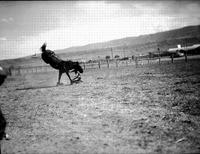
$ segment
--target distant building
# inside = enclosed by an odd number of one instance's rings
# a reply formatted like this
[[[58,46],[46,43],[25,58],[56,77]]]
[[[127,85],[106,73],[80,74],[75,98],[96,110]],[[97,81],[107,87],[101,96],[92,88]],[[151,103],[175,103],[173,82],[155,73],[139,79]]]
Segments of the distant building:
[[[177,48],[172,48],[168,49],[168,52],[171,53],[179,53],[177,54],[182,53],[182,54],[186,52],[188,53],[186,54],[200,54],[200,44],[193,44],[195,45],[185,47],[181,47],[181,45],[177,45]]]

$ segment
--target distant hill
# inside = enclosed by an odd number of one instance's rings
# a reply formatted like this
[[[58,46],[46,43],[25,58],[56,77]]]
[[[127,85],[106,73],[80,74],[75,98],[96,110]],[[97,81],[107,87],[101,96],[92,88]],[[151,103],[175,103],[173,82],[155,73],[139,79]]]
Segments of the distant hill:
[[[178,29],[156,33],[155,34],[143,35],[136,37],[130,37],[114,40],[106,42],[90,44],[83,46],[69,48],[61,50],[58,50],[57,53],[62,53],[78,51],[84,51],[98,49],[115,47],[128,46],[135,46],[147,44],[156,43],[161,43],[162,46],[162,42],[169,42],[172,40],[181,40],[185,39],[198,38],[200,43],[200,38],[199,40],[200,34],[200,25],[196,26],[191,26],[185,27]],[[186,43],[182,41],[181,44]],[[190,42],[191,41],[187,42],[190,43]],[[187,41],[189,40],[184,40]]]
[[[108,55],[113,58],[115,55],[119,55],[120,57],[136,55],[145,54],[156,51],[159,47],[161,51],[165,51],[169,48],[173,48],[177,46],[177,44],[181,44],[182,46],[186,46],[200,43],[200,25],[195,26],[189,26],[178,29],[171,30],[147,35],[143,35],[136,37],[130,37],[98,43],[89,44],[84,46],[73,47],[55,51],[60,57],[66,60],[69,59],[83,60],[85,61],[91,59],[104,58]],[[0,65],[13,66],[28,66],[45,65],[41,59],[40,54],[33,57],[31,56],[9,60],[4,60],[0,61]]]

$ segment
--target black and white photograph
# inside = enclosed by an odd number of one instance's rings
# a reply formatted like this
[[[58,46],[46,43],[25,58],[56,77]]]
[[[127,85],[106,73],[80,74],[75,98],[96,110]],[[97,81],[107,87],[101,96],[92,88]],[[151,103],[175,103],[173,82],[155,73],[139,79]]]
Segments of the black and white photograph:
[[[196,0],[99,0],[44,1],[0,1],[0,154],[152,154],[166,154],[170,153],[177,154],[189,153],[194,154],[200,153],[200,1]]]

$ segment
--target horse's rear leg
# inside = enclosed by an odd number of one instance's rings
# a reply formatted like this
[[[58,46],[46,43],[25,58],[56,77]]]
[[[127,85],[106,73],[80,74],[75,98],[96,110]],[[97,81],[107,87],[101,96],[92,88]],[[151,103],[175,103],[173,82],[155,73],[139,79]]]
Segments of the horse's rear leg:
[[[68,72],[66,72],[67,75],[70,81],[70,84],[73,84],[73,82]]]

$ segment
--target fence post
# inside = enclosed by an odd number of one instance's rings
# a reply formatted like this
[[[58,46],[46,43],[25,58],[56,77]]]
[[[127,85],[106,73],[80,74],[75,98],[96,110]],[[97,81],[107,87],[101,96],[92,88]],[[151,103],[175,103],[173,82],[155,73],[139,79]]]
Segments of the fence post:
[[[159,60],[159,65],[161,61],[160,51],[160,48],[158,48]]]
[[[186,64],[188,60],[187,57],[187,51],[184,51],[185,60]]]
[[[161,63],[161,59],[159,55],[159,65]]]
[[[116,67],[118,67],[118,60],[116,58],[115,62],[116,60]]]
[[[99,70],[101,67],[101,61],[99,59],[98,64]]]
[[[174,54],[172,54],[171,57],[171,61],[173,64],[174,60]]]
[[[159,54],[159,64],[161,64],[161,60],[160,53]]]
[[[138,57],[135,57],[135,63],[137,69],[138,66]]]
[[[105,60],[107,61],[107,66],[109,69],[109,59]]]

